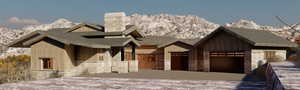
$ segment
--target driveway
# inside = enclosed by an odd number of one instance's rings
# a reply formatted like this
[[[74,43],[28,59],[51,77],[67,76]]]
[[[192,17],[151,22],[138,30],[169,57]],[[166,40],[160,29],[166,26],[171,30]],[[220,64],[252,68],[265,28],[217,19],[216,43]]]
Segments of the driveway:
[[[243,74],[229,73],[203,72],[174,71],[148,70],[140,70],[139,72],[120,74],[115,73],[111,73],[88,75],[84,75],[76,77],[57,78],[41,80],[12,83],[0,84],[0,90],[265,90],[266,86],[264,81],[255,81],[251,78],[247,77],[248,75]],[[250,80],[245,80],[245,77],[246,77]]]
[[[31,81],[15,83],[0,84],[0,90],[265,90],[265,83],[263,82],[249,82],[243,81],[245,82],[235,81],[225,81],[213,80],[215,81],[209,80],[196,80],[198,81],[190,80],[176,80],[154,79],[141,79],[119,78],[111,78],[91,77],[71,77],[67,78],[60,78],[50,79]]]
[[[88,77],[93,77],[112,78],[132,78],[151,79],[160,79],[179,80],[218,80],[235,81],[239,81],[243,80],[244,81],[260,81],[259,78],[252,75],[248,75],[239,73],[231,73],[213,72],[200,72],[182,71],[172,71],[154,70],[139,70],[139,72],[133,72],[121,74],[115,73],[108,73],[89,75],[83,75],[81,76]]]

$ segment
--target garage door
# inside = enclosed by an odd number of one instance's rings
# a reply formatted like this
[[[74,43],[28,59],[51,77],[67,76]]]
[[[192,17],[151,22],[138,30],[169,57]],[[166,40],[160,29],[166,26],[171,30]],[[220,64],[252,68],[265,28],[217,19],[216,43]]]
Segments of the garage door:
[[[151,54],[138,54],[139,65],[139,69],[155,69],[155,55]]]
[[[244,73],[244,58],[242,57],[210,57],[210,70],[213,72],[223,72],[238,73]]]
[[[171,70],[188,70],[188,54],[186,53],[172,53],[171,56]]]

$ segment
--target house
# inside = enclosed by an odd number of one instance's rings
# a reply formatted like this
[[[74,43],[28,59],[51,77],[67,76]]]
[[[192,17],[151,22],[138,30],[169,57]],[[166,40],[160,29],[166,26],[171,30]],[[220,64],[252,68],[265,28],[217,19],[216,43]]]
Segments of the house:
[[[290,47],[297,47],[297,44],[291,42],[287,40],[275,35],[268,31],[262,30],[245,29],[241,28],[235,28],[225,27],[221,26],[213,32],[195,44],[190,54],[193,58],[188,61],[193,62],[193,65],[190,66],[192,70],[200,71],[217,72],[231,72],[244,73],[248,73],[269,61],[281,61],[286,59],[287,51]]]
[[[124,13],[107,13],[104,18],[104,26],[102,25],[89,23],[82,23],[69,28],[59,28],[46,31],[39,31],[33,32],[9,44],[10,47],[16,47],[31,48],[31,72],[33,77],[37,79],[41,79],[50,77],[54,75],[69,76],[74,76],[86,73],[107,73],[116,72],[121,73],[136,72],[140,69],[169,70],[200,71],[215,72],[229,72],[248,73],[267,62],[273,60],[285,60],[287,49],[291,47],[296,47],[297,45],[275,35],[270,32],[261,30],[254,30],[238,28],[220,27],[209,35],[202,39],[180,39],[164,36],[145,36],[139,32],[139,28],[133,25],[126,25],[126,18]]]
[[[124,17],[124,13],[114,13],[110,14],[105,14],[105,24],[104,26],[96,24],[86,23],[82,23],[78,25],[74,26],[70,28],[60,28],[54,29],[47,31],[36,31],[24,36],[17,40],[9,44],[10,47],[16,47],[31,48],[31,69],[32,77],[37,79],[41,79],[50,77],[54,75],[67,76],[74,76],[79,75],[85,73],[102,73],[117,72],[119,73],[136,72],[138,71],[138,61],[135,57],[135,53],[136,47],[139,47],[140,45],[134,38],[141,38],[144,36],[138,32],[136,26],[128,26],[121,22],[125,21]],[[126,53],[125,50],[132,52],[130,53]],[[124,56],[133,56],[129,58]]]

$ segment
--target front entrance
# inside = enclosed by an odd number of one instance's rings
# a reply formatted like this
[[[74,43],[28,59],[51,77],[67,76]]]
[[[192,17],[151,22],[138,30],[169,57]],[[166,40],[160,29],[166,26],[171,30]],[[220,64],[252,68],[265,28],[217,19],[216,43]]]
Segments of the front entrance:
[[[153,54],[139,54],[137,55],[138,57],[139,63],[138,67],[139,65],[139,69],[155,69],[155,55]]]
[[[187,71],[188,69],[188,53],[184,53],[180,52],[182,53],[175,52],[177,53],[173,52],[171,54],[171,70],[183,70]]]

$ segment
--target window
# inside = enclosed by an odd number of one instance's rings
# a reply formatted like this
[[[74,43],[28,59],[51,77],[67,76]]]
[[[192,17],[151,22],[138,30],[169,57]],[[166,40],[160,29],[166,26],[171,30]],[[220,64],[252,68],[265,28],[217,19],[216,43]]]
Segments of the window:
[[[53,69],[53,60],[50,58],[40,58],[42,62],[42,69]]]
[[[265,53],[265,58],[266,60],[271,61],[275,59],[275,51],[265,51],[264,55]]]

